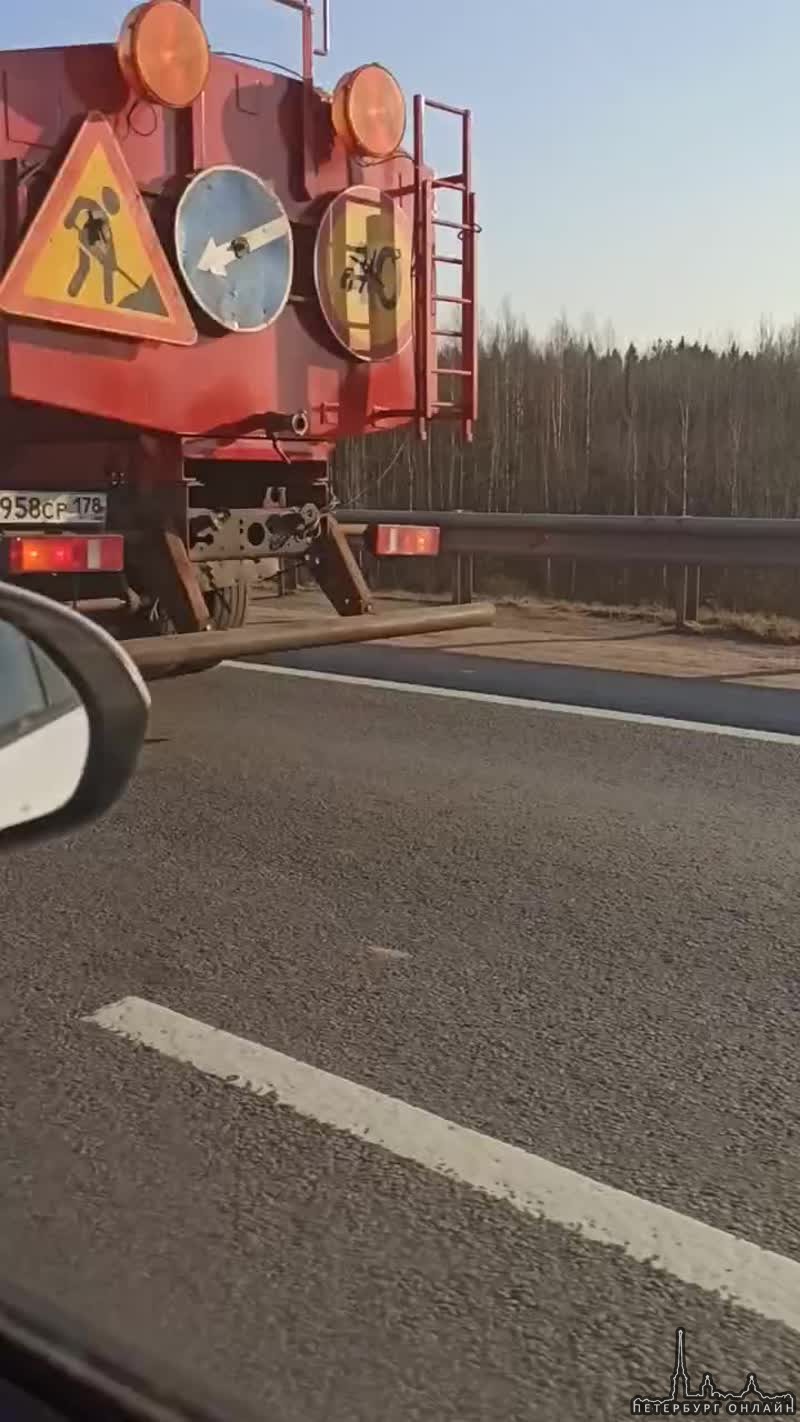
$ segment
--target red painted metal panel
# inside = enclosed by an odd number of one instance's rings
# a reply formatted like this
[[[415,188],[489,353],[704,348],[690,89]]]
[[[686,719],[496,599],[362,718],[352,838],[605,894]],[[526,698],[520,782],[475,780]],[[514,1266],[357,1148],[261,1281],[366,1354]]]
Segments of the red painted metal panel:
[[[148,428],[191,435],[251,427],[269,411],[308,411],[310,438],[325,440],[408,421],[415,409],[414,361],[410,347],[395,359],[371,366],[347,358],[336,346],[320,314],[311,281],[299,271],[293,301],[273,327],[262,333],[202,335],[194,348],[182,349],[12,319],[4,323],[7,349],[0,394]],[[0,54],[0,70],[5,75],[4,116],[0,128],[0,157],[45,162],[45,172],[33,180],[31,210],[41,201],[87,108],[106,112],[162,236],[168,235],[186,164],[186,115],[136,103],[120,86],[113,45],[73,49]],[[293,222],[306,225],[312,237],[330,195],[362,179],[362,168],[334,142],[322,99],[313,95],[313,123],[306,165],[296,138],[302,127],[303,88],[299,82],[241,63],[216,57],[205,96],[204,164],[235,162],[273,183]],[[388,190],[406,190],[402,202],[413,212],[413,165],[408,156],[369,166],[369,184]]]
[[[406,352],[397,360],[374,366],[349,364],[325,353],[291,308],[267,331],[246,336],[201,337],[196,347],[182,349],[98,336],[84,336],[9,320],[7,363],[9,393],[15,397],[117,420],[145,428],[195,435],[257,427],[258,418],[270,411],[308,411],[311,439],[331,439],[369,429],[388,428],[399,421],[385,412],[414,409],[413,359]]]
[[[114,46],[95,45],[74,48],[0,52],[0,90],[3,120],[0,124],[0,159],[26,156],[27,149],[35,150],[30,156],[42,160],[52,150],[68,142],[89,110],[94,109],[109,115],[121,114],[130,98],[117,64]]]

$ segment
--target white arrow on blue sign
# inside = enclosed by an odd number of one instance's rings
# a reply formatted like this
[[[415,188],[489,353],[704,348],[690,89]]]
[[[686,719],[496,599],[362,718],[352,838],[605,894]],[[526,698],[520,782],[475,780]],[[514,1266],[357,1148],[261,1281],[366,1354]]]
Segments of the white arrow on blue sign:
[[[216,323],[233,332],[253,332],[263,330],[275,321],[285,307],[291,288],[293,272],[293,243],[290,222],[281,201],[259,176],[234,166],[216,166],[203,171],[192,179],[179,202],[175,222],[176,256],[186,286],[199,307]]]

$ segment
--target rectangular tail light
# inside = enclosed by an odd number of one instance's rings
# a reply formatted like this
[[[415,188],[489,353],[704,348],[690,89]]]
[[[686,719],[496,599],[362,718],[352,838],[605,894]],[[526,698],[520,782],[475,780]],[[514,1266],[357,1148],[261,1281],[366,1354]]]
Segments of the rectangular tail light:
[[[33,574],[104,572],[118,572],[124,569],[124,537],[117,534],[100,535],[14,536],[0,542],[0,549],[5,546],[7,572],[12,575]]]
[[[441,530],[438,526],[386,525],[377,525],[369,531],[372,536],[370,540],[371,550],[377,557],[410,556],[435,556],[439,555]]]

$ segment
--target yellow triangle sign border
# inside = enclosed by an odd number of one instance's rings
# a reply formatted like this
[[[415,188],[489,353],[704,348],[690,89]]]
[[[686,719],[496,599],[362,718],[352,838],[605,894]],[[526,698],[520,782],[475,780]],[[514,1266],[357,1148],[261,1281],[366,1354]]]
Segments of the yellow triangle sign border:
[[[0,311],[6,315],[70,326],[90,331],[189,347],[197,342],[197,329],[113,129],[104,115],[90,112],[81,127],[0,284]],[[104,240],[113,230],[114,210],[104,208],[101,193],[82,192],[82,182],[99,149],[116,183],[111,195],[119,200],[118,213],[126,220],[141,245],[141,256],[150,271],[138,289],[150,291],[150,306],[138,310],[114,304],[107,296],[116,288],[115,272],[125,277],[134,298],[138,281],[115,266],[114,241],[101,240],[96,265],[92,268],[92,257],[97,255],[84,237],[92,219],[109,218],[101,234]],[[63,298],[29,290],[30,284],[57,239],[63,249],[64,215],[77,207],[86,220],[84,228],[73,218],[75,238],[73,281],[63,288],[63,271],[53,271],[53,281],[62,282]],[[105,297],[96,305],[69,298],[69,286],[79,292],[91,268],[96,274],[101,267]],[[155,295],[164,314],[152,309],[157,300]]]

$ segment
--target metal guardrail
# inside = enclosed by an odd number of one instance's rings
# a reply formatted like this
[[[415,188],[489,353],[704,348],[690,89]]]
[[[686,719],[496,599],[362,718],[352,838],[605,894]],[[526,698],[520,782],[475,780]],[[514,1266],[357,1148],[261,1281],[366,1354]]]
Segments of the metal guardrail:
[[[351,538],[360,539],[375,525],[437,526],[440,530],[440,554],[452,555],[454,568],[453,601],[471,602],[475,555],[634,565],[666,566],[677,570],[673,582],[673,600],[679,622],[696,620],[699,600],[699,570],[704,566],[767,568],[800,568],[800,519],[779,519],[673,516],[630,516],[539,514],[497,514],[455,511],[344,510],[337,510],[337,519]]]
[[[713,517],[569,515],[551,514],[493,514],[455,511],[408,512],[395,510],[336,510],[337,519],[353,536],[379,524],[440,527],[442,553],[501,555],[633,563],[649,562],[676,566],[712,564],[760,567],[769,566],[793,567],[800,565],[800,519],[773,519]]]

